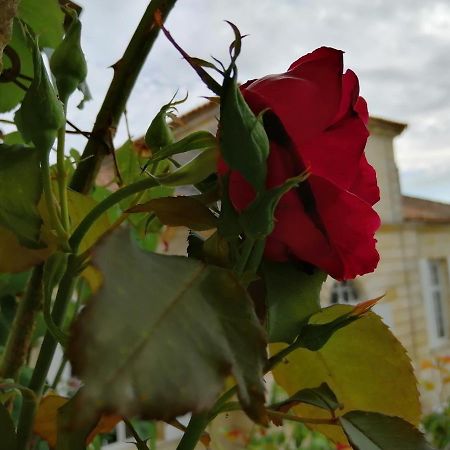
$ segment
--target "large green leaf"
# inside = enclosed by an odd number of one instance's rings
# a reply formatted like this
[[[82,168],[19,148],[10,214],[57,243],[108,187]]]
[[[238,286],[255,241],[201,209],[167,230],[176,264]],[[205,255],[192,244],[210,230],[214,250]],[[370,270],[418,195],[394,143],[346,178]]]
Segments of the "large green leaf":
[[[14,426],[12,419],[4,405],[0,402],[0,450],[15,450],[17,446],[17,438],[15,433]]]
[[[58,0],[22,0],[19,2],[18,17],[28,24],[39,38],[39,43],[41,47],[45,47],[56,48],[62,39],[64,31],[63,27],[64,15],[61,10]]]
[[[33,67],[32,56],[22,29],[17,20],[15,20],[13,26],[12,37],[9,45],[20,59],[20,73],[31,78],[33,75]],[[5,112],[12,109],[21,101],[25,94],[25,91],[17,86],[12,82],[8,82],[4,83],[0,83],[0,112]],[[4,69],[7,69],[11,67],[10,59],[5,55],[3,59]],[[21,79],[23,83],[28,85],[29,83]]]
[[[426,441],[425,437],[421,432],[408,422],[398,417],[387,416],[382,414],[362,411],[352,411],[347,413],[340,418],[340,422],[354,450],[432,450],[432,448]]]
[[[150,418],[166,420],[189,411],[197,412],[209,410],[223,386],[224,380],[230,373],[236,379],[240,401],[249,415],[260,422],[263,418],[264,389],[261,379],[265,356],[265,335],[254,312],[251,300],[245,290],[231,272],[189,258],[164,256],[143,252],[129,240],[126,229],[112,235],[97,249],[95,259],[105,278],[104,285],[95,298],[83,311],[74,327],[69,347],[69,355],[75,372],[86,384],[82,402],[84,414],[106,411],[124,415],[141,413]]]
[[[285,363],[278,366],[273,370],[276,381],[291,395],[302,389],[314,387],[324,382],[328,384],[344,407],[337,414],[343,414],[352,410],[362,410],[400,417],[415,425],[420,421],[420,406],[416,382],[410,361],[403,347],[377,315],[370,312],[363,317],[336,331],[320,350],[312,351],[302,348],[297,349],[285,359]],[[327,308],[312,316],[308,323],[327,323],[353,310],[351,306],[337,305],[335,307]],[[298,413],[308,417],[329,417],[328,413],[316,408],[301,405],[295,408]],[[334,426],[319,426],[315,427],[337,442],[345,442],[345,436]],[[271,346],[273,352],[283,348],[279,343]]]
[[[21,244],[33,247],[38,243],[42,221],[37,209],[37,205],[41,196],[42,186],[38,153],[35,149],[22,146],[10,146],[0,144],[0,177],[1,181],[0,188],[0,224],[16,234]]]
[[[301,326],[308,317],[320,310],[320,301],[319,296],[322,285],[326,278],[326,273],[317,271],[309,275],[291,263],[265,262],[263,266],[263,271],[267,292],[266,296],[269,342],[291,342],[298,336]]]

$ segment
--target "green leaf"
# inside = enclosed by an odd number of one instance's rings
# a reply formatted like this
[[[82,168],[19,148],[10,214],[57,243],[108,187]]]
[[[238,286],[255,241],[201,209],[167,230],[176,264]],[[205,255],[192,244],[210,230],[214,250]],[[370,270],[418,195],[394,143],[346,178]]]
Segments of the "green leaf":
[[[419,422],[421,413],[416,381],[410,361],[403,347],[377,315],[371,312],[337,331],[320,350],[314,352],[300,347],[285,358],[284,364],[279,364],[273,371],[276,382],[290,395],[306,388],[313,388],[324,382],[328,384],[344,408],[337,413],[342,415],[351,410],[363,410],[401,417],[416,426]],[[310,323],[328,323],[345,314],[351,313],[353,308],[345,305],[337,305],[332,308],[327,308],[311,317]],[[346,438],[336,426],[313,426],[317,430],[322,432],[336,442],[345,442]],[[297,414],[307,417],[328,417],[325,412],[315,408],[302,405],[294,408]],[[284,347],[279,344],[272,344],[271,349],[272,354]]]
[[[17,447],[17,438],[15,432],[15,428],[12,420],[7,410],[4,405],[0,402],[0,450],[15,450]]]
[[[408,422],[398,417],[394,417],[372,412],[362,411],[351,411],[340,417],[340,423],[352,446],[356,450],[433,450],[421,432]]]
[[[320,291],[327,275],[323,272],[317,270],[309,275],[291,263],[265,262],[262,267],[267,291],[266,296],[269,342],[283,342],[290,343],[298,336],[301,327],[310,316],[320,310]]]
[[[220,109],[220,146],[223,158],[231,169],[240,172],[247,181],[258,191],[264,190],[267,171],[266,162],[269,152],[269,141],[263,126],[261,118],[255,116],[245,101],[237,85],[235,77],[225,77],[223,86]]]
[[[17,20],[14,20],[11,40],[8,44],[17,55],[20,61],[20,73],[28,77],[33,77],[33,68],[32,55],[29,48],[22,28]],[[0,83],[0,112],[7,112],[14,108],[23,98],[26,92],[11,82],[6,83]],[[4,56],[3,61],[5,71],[12,66],[8,56]],[[25,81],[24,84],[28,85],[29,83]]]
[[[293,407],[300,403],[308,404],[323,409],[330,411],[334,411],[340,407],[340,405],[334,393],[326,383],[322,383],[319,387],[302,389],[287,399],[272,406],[272,409],[287,411]]]
[[[165,146],[149,159],[151,163],[159,161],[172,156],[190,151],[199,150],[203,150],[217,148],[217,141],[213,134],[206,131],[197,131],[172,144]]]
[[[28,24],[39,38],[40,46],[45,47],[56,48],[59,44],[63,37],[63,31],[64,15],[61,10],[58,0],[39,0],[38,2],[34,0],[20,0],[18,10],[18,17]]]
[[[127,229],[111,235],[96,251],[96,263],[104,275],[105,283],[97,295],[82,312],[74,327],[69,346],[69,356],[75,372],[86,383],[82,402],[84,414],[106,411],[124,415],[141,413],[148,418],[167,420],[190,411],[197,413],[210,409],[223,388],[225,378],[231,374],[237,382],[239,397],[245,411],[255,420],[264,421],[264,388],[261,379],[265,358],[265,336],[253,309],[252,302],[245,290],[231,272],[189,258],[166,256],[143,252],[130,242]]]
[[[158,177],[159,182],[163,185],[168,186],[177,186],[192,185],[201,182],[210,175],[216,172],[217,158],[217,153],[215,149],[209,149],[204,151],[183,166],[168,175]]]
[[[214,215],[204,204],[192,197],[179,196],[177,197],[168,197],[153,199],[143,204],[139,204],[127,210],[128,213],[145,212],[154,212],[162,224],[170,226],[185,226],[196,231],[203,231],[215,228],[217,219]]]
[[[40,231],[42,221],[37,209],[37,205],[41,197],[42,187],[38,152],[34,149],[18,145],[12,146],[0,144],[0,224],[16,234],[21,244],[31,247],[38,247]]]

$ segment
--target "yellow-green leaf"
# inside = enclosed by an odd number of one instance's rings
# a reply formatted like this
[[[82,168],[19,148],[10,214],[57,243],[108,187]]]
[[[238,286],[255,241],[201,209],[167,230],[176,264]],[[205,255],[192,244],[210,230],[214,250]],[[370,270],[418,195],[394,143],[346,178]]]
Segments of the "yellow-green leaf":
[[[291,395],[302,389],[314,387],[326,381],[344,408],[338,411],[338,416],[352,410],[370,411],[392,416],[397,416],[415,425],[420,421],[420,406],[416,382],[410,360],[401,344],[377,315],[369,311],[367,315],[336,331],[324,346],[316,352],[301,348],[296,350],[287,357],[285,363],[273,369],[275,380]],[[327,308],[311,317],[310,323],[327,323],[342,315],[351,311],[352,307],[337,304],[334,308]],[[337,442],[345,442],[346,438],[341,430],[334,426],[316,426],[316,428]],[[329,413],[307,405],[300,405],[293,410],[308,417],[329,417]],[[272,354],[284,347],[281,343],[271,346]]]
[[[68,201],[71,224],[71,229],[74,230],[88,213],[96,206],[97,202],[90,197],[79,193],[75,191],[69,190],[68,193]],[[100,218],[96,220],[93,226],[89,230],[83,239],[79,248],[81,253],[92,247],[105,232],[110,228],[111,224],[109,220],[108,216],[105,212]]]
[[[58,416],[58,410],[69,402],[69,399],[58,395],[50,394],[42,399],[38,407],[33,427],[33,432],[47,442],[51,448],[55,448],[57,442],[58,432],[57,420]],[[116,415],[103,415],[95,427],[88,435],[86,442],[87,443],[91,442],[96,435],[111,431],[122,418]]]

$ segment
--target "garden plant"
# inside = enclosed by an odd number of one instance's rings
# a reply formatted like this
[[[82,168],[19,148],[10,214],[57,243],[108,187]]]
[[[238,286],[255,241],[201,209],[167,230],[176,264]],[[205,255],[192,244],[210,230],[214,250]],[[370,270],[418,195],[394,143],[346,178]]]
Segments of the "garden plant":
[[[240,409],[258,425],[300,422],[342,446],[362,450],[431,450],[418,428],[421,413],[415,376],[404,348],[371,309],[380,299],[369,299],[355,306],[339,305],[322,308],[318,299],[325,279],[348,280],[375,270],[379,259],[374,235],[381,222],[372,206],[380,199],[374,170],[363,153],[368,137],[368,111],[354,72],[343,68],[343,51],[327,47],[318,48],[262,78],[245,82],[239,79],[238,62],[245,39],[236,25],[229,22],[219,25],[230,29],[229,58],[223,61],[194,57],[164,24],[177,0],[151,0],[121,59],[112,65],[114,75],[91,130],[81,130],[66,114],[77,88],[89,99],[87,64],[80,44],[83,11],[74,3],[54,0],[0,0],[0,48],[3,54],[0,81],[0,111],[4,112],[1,125],[9,126],[0,147],[0,450],[28,450],[47,447],[59,450],[82,450],[123,419],[141,450],[153,444],[133,426],[133,419],[167,422],[184,431],[177,449],[191,450],[200,442],[213,447],[207,426],[218,416]],[[116,146],[114,136],[137,78],[157,39],[168,39],[199,77],[209,101],[219,104],[217,134],[200,130],[176,139],[172,127],[183,96],[175,93],[149,122],[144,150],[131,140]],[[172,227],[187,227],[187,256],[171,256],[155,252]],[[81,385],[67,396],[58,391],[58,380],[67,363]],[[264,378],[269,373],[289,395],[285,401],[269,403]],[[95,183],[104,158],[113,161],[110,186]],[[87,140],[81,152],[66,147],[66,133],[78,133]],[[50,379],[49,370],[59,344],[64,353],[57,376]],[[191,412],[187,427],[176,418]],[[191,159],[182,165],[180,155],[190,152]],[[179,195],[178,187],[191,194]]]

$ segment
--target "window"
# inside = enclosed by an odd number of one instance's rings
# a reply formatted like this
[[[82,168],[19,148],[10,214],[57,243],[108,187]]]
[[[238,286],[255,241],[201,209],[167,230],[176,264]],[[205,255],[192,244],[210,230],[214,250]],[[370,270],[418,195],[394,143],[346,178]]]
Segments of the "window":
[[[427,318],[428,332],[431,346],[435,346],[439,345],[448,339],[449,335],[448,324],[447,309],[446,305],[448,293],[447,261],[444,259],[426,259],[421,262],[421,268],[423,291]]]
[[[347,304],[354,304],[358,302],[358,295],[357,291],[353,282],[349,281],[343,281],[341,282],[335,282],[332,288],[330,302],[332,304],[342,303]]]

